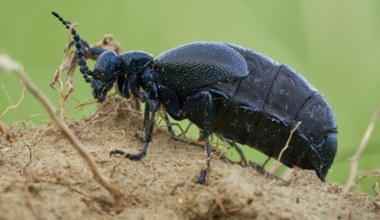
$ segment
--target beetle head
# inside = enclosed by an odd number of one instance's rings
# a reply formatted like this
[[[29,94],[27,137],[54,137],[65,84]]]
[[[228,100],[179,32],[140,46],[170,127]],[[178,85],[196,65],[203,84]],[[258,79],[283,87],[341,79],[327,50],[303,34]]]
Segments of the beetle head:
[[[105,100],[107,92],[111,89],[116,79],[117,73],[117,54],[113,51],[106,51],[101,54],[98,58],[95,65],[93,72],[92,71],[93,79],[92,78],[91,83],[93,90],[93,95],[99,102],[103,102]]]
[[[83,47],[87,45],[81,45],[86,41],[81,40],[80,36],[72,26],[70,22],[65,20],[56,12],[52,12],[53,16],[55,16],[66,28],[71,30],[71,33],[74,39],[75,45],[77,49],[78,63],[80,67],[80,72],[82,73],[83,77],[87,83],[91,83],[93,90],[93,95],[99,102],[103,102],[105,100],[107,92],[111,89],[116,79],[117,71],[117,54],[113,51],[106,51],[101,54],[98,58],[94,67],[94,71],[91,71],[87,66],[83,48]]]

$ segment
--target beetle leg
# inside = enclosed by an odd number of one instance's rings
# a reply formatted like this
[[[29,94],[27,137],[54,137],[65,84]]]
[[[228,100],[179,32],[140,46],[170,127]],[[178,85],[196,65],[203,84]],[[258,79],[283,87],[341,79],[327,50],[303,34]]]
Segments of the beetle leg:
[[[149,114],[150,112],[150,105],[147,103],[145,106],[144,114],[143,127],[146,128],[149,126],[149,122],[150,118]],[[143,143],[145,143],[145,138],[141,136],[136,132],[135,134],[135,138],[139,141]]]
[[[170,108],[166,108],[167,114],[166,112],[164,118],[164,119],[167,125],[169,133],[171,133],[172,137],[176,139],[179,137],[175,134],[175,133],[172,126],[171,125],[170,119],[167,113],[172,116],[175,120],[180,120],[186,117],[181,109],[181,102],[175,91],[168,88],[164,86],[160,85],[161,99],[162,100],[164,105],[166,106],[170,106]]]
[[[194,95],[189,99],[190,103],[186,103],[186,105],[188,109],[186,110],[189,110],[197,106],[198,103],[203,103],[198,99],[202,99],[205,100],[205,110],[204,108],[205,113],[204,124],[202,130],[203,137],[206,144],[205,145],[205,149],[207,154],[206,167],[203,171],[202,169],[199,177],[197,183],[201,184],[205,184],[206,181],[207,171],[209,169],[211,161],[211,147],[209,141],[209,136],[211,132],[211,129],[210,129],[213,116],[213,112],[212,97],[210,93],[208,92],[201,92]]]
[[[228,144],[234,148],[235,148],[239,155],[241,159],[240,164],[244,167],[248,166],[249,165],[248,160],[247,160],[243,151],[240,146],[237,145],[236,142],[233,141],[229,139],[224,138],[224,139]]]
[[[150,104],[148,101],[145,106],[144,113],[144,118],[143,127],[146,128],[148,127],[150,122],[149,117],[150,113],[149,115],[150,111]]]
[[[124,151],[116,149],[110,152],[110,155],[116,154],[121,155],[125,155],[126,158],[133,160],[139,160],[143,158],[146,155],[149,144],[151,142],[154,123],[155,123],[155,115],[159,107],[159,102],[156,100],[148,100],[150,101],[146,102],[145,109],[144,117],[145,137],[141,137],[137,134],[136,133],[136,138],[140,141],[144,143],[143,148],[140,153],[135,154],[125,153]]]
[[[155,114],[158,109],[158,105],[157,101],[153,100],[149,100],[146,104],[146,105],[145,109],[149,109],[145,111],[145,117],[149,119],[144,119],[145,131],[144,145],[143,148],[140,153],[134,154],[127,153],[125,156],[129,159],[134,160],[139,160],[146,155],[147,150],[152,138],[153,126],[155,122]],[[149,114],[150,112],[150,116],[149,118]]]
[[[138,82],[138,78],[137,74],[128,74],[127,80],[130,86],[130,90],[133,95],[133,96],[137,97],[140,102],[146,102],[148,97],[145,95],[144,96],[142,91],[141,93],[140,90]],[[143,93],[145,94],[147,93]]]
[[[167,125],[168,130],[171,135],[175,138],[179,138],[178,137],[175,133],[172,126],[171,127],[171,122],[169,117],[167,113],[164,114],[164,119]]]
[[[130,85],[128,81],[124,75],[120,74],[118,74],[117,79],[117,84],[119,92],[122,96],[128,99],[130,98],[130,92],[129,94]]]
[[[206,167],[203,171],[202,169],[199,177],[197,183],[201,184],[205,184],[206,181],[207,171],[209,169],[211,161],[211,147],[209,142],[208,135],[204,138],[204,139],[206,143],[205,150],[206,148],[207,158],[206,163]]]
[[[158,109],[159,109],[160,103],[158,98],[158,94],[157,85],[153,84],[150,89],[150,96],[147,96],[145,107],[144,117],[145,137],[141,140],[145,143],[144,144],[143,148],[140,153],[134,154],[128,154],[130,153],[125,154],[125,157],[132,160],[139,160],[146,155],[147,150],[152,138],[153,127],[155,122],[155,115]],[[143,91],[146,92],[147,94],[147,91]]]
[[[142,143],[145,143],[145,141],[144,137],[143,137],[136,132],[135,134],[135,138]]]
[[[180,141],[184,143],[190,144],[194,141],[188,141],[184,139],[181,139],[181,136],[185,134],[186,134],[189,129],[189,127],[194,123],[190,122],[185,129],[183,129],[180,125],[176,125],[181,128],[181,132],[180,134],[176,134],[173,128],[172,123],[170,119],[168,114],[166,113],[165,112],[164,119],[167,125],[168,130],[171,135],[173,139]],[[198,140],[201,141],[203,140],[203,136],[200,136]]]
[[[172,90],[165,87],[161,85],[160,88],[161,94],[161,98],[164,102],[164,106],[170,106],[170,108],[165,108],[168,112],[174,119],[179,120],[186,118],[198,107],[204,107],[204,119],[202,120],[204,123],[202,127],[202,137],[206,143],[205,148],[207,154],[206,167],[204,170],[202,170],[199,178],[197,182],[201,184],[205,184],[207,171],[209,169],[211,161],[211,147],[208,138],[211,132],[211,124],[214,117],[214,112],[212,100],[212,97],[209,91],[201,91],[192,95],[188,97],[186,101],[181,106],[181,102],[176,93]]]

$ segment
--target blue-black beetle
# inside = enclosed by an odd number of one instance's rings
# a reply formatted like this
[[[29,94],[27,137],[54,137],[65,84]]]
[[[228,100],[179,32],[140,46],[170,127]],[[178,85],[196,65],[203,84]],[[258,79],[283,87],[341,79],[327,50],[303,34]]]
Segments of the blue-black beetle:
[[[127,158],[138,160],[145,156],[152,137],[152,132],[157,110],[162,104],[169,115],[178,120],[188,119],[200,127],[205,142],[208,158],[206,163],[209,168],[211,153],[209,135],[214,132],[229,140],[253,147],[271,157],[277,158],[285,144],[292,128],[299,121],[303,122],[293,135],[288,147],[280,159],[286,166],[314,170],[320,179],[324,180],[336,154],[337,146],[337,127],[332,110],[324,97],[297,72],[285,65],[280,64],[265,56],[243,47],[226,43],[202,42],[187,44],[165,52],[155,59],[149,54],[139,51],[130,51],[118,56],[114,51],[106,51],[94,48],[86,48],[75,29],[71,29],[75,42],[81,72],[86,82],[91,83],[94,97],[101,102],[105,100],[107,93],[116,82],[121,95],[129,99],[130,93],[146,104],[144,117],[145,131],[144,146],[139,154],[125,154]],[[99,55],[93,71],[87,67],[84,55],[84,48],[90,53]],[[69,30],[70,22],[64,20],[57,13],[53,13]],[[207,169],[201,171],[198,183],[204,183]],[[116,149],[114,153],[123,154],[125,153]]]

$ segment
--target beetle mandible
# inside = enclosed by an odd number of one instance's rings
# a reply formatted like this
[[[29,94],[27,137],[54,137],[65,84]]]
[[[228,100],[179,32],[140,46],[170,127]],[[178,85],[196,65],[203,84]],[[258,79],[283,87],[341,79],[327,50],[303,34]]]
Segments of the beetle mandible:
[[[107,92],[116,84],[121,95],[128,98],[132,95],[145,104],[145,112],[144,117],[145,133],[143,149],[135,155],[118,150],[112,152],[124,155],[131,160],[139,160],[146,155],[149,144],[152,139],[152,134],[156,113],[160,106],[163,106],[170,116],[177,120],[188,119],[194,123],[201,129],[207,154],[206,169],[202,170],[198,182],[204,184],[210,161],[211,152],[209,137],[213,132],[231,141],[250,146],[273,158],[277,158],[285,144],[292,128],[298,121],[302,121],[301,126],[294,133],[288,147],[279,160],[286,166],[314,170],[320,179],[324,180],[333,162],[337,148],[337,128],[333,111],[323,96],[298,73],[286,65],[280,64],[267,57],[249,49],[228,43],[200,42],[183,45],[165,52],[155,59],[150,55],[141,51],[130,51],[118,56],[114,51],[108,51],[95,48],[86,48],[91,54],[99,56],[92,72],[87,66],[84,54],[84,44],[74,28],[70,28],[75,42],[80,70],[86,82],[91,84],[94,98],[101,102],[105,100]],[[52,12],[69,30],[71,25],[56,13]]]

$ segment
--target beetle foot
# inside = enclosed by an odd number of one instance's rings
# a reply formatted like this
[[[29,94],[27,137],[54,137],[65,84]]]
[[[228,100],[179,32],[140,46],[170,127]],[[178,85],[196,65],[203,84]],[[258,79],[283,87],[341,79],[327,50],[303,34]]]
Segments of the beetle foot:
[[[141,152],[136,154],[125,153],[125,152],[121,150],[116,149],[110,152],[110,156],[115,155],[125,155],[125,157],[131,160],[141,160],[146,154],[145,152]]]
[[[205,184],[206,180],[206,173],[207,175],[206,170],[202,170],[199,178],[197,182],[199,184]]]
[[[125,152],[121,150],[116,149],[112,151],[111,150],[109,154],[111,155],[109,156],[115,155],[113,154],[120,155],[125,155],[126,153]]]
[[[125,157],[131,160],[141,160],[146,154],[145,152],[141,152],[136,154],[131,154],[127,153]]]

